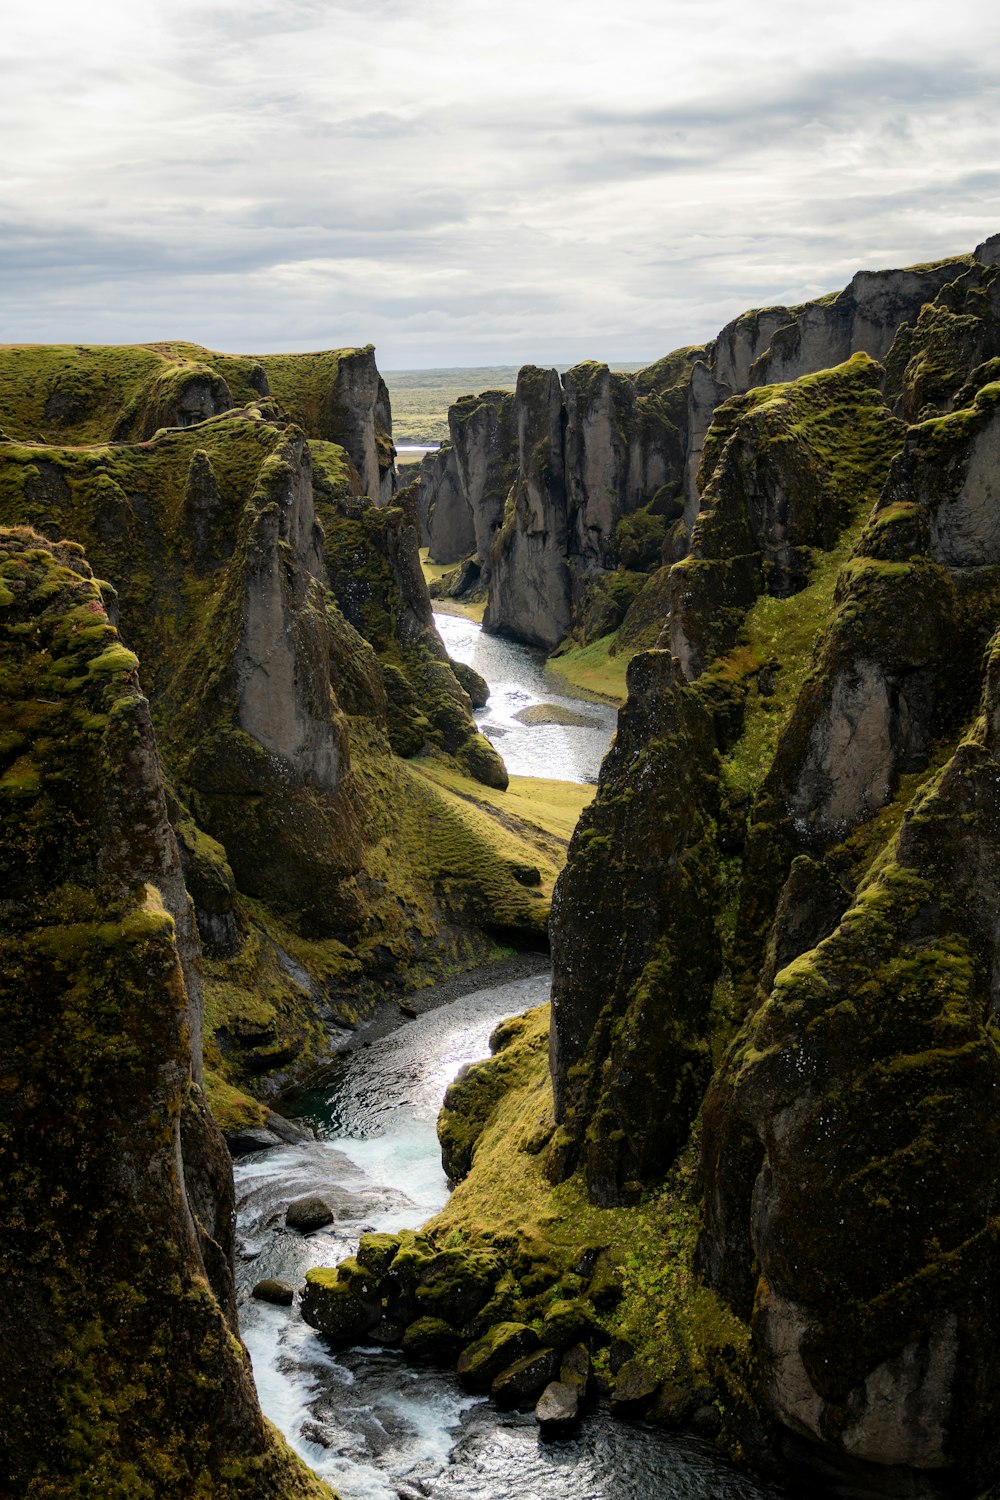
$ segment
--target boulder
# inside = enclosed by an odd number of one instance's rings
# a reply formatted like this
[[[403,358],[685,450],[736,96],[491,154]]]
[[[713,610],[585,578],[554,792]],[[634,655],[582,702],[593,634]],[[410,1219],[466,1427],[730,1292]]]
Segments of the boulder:
[[[285,1221],[288,1227],[297,1230],[302,1234],[306,1234],[333,1222],[335,1216],[332,1209],[325,1199],[318,1195],[308,1195],[292,1201],[287,1207]]]
[[[490,1390],[494,1400],[502,1407],[530,1408],[559,1371],[559,1357],[555,1350],[543,1348],[525,1356],[503,1371],[493,1380]]]
[[[279,1279],[269,1278],[260,1281],[253,1286],[251,1294],[255,1299],[276,1305],[285,1306],[291,1306],[294,1299],[294,1290],[289,1284]]]
[[[576,1386],[555,1380],[546,1387],[535,1408],[535,1419],[543,1436],[559,1436],[568,1433],[578,1420],[580,1406],[579,1395]]]
[[[457,1363],[459,1377],[467,1390],[477,1393],[487,1393],[497,1376],[517,1361],[538,1348],[539,1339],[533,1329],[523,1323],[505,1322],[494,1326],[488,1333],[462,1351]]]
[[[425,1317],[414,1321],[407,1326],[402,1341],[402,1346],[406,1354],[415,1361],[435,1365],[448,1365],[455,1359],[462,1346],[462,1337],[450,1323],[441,1318]]]

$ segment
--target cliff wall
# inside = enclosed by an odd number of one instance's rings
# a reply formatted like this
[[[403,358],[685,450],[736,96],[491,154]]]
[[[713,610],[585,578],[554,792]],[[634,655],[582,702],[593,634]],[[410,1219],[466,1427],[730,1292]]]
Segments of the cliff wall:
[[[746,316],[690,377],[705,406],[725,395],[714,369],[749,387],[716,406],[700,447],[698,505],[689,554],[667,566],[659,648],[634,656],[617,736],[555,892],[548,1074],[534,1044],[497,1036],[495,1055],[450,1092],[440,1128],[446,1155],[463,1181],[438,1230],[494,1250],[511,1281],[506,1313],[555,1348],[571,1322],[617,1408],[671,1422],[694,1420],[732,1449],[790,1465],[794,1482],[828,1494],[983,1495],[1000,1472],[995,1434],[1000,1385],[993,1351],[996,1172],[992,1110],[1000,1063],[996,1025],[997,631],[1000,626],[1000,467],[993,261],[988,243],[981,256],[852,283],[847,293],[811,308]],[[522,537],[549,537],[548,513],[569,517],[565,470],[548,466],[541,419],[528,446],[536,482],[515,491]],[[554,410],[553,383],[531,378],[533,410]],[[518,1200],[516,1232],[496,1207],[503,1180]],[[851,356],[829,368],[810,368],[827,353]],[[849,346],[868,340],[886,363]],[[599,1246],[614,1270],[597,1274]]]
[[[497,821],[468,812],[461,797],[410,769],[403,758],[437,759],[488,788],[507,785],[503,762],[475,727],[470,700],[435,631],[419,565],[414,513],[367,498],[352,456],[331,438],[309,438],[291,423],[272,394],[192,425],[160,429],[147,441],[61,445],[11,440],[0,443],[0,519],[84,543],[98,572],[116,582],[122,633],[140,654],[169,780],[170,809],[208,958],[206,984],[208,1082],[218,1103],[221,1078],[267,1095],[325,1053],[330,1026],[353,1023],[386,990],[426,982],[445,964],[473,963],[489,953],[497,932],[542,933],[548,901],[517,878],[537,854]],[[319,422],[329,387],[328,357],[306,358],[299,385],[321,403],[302,414]],[[290,372],[231,360],[223,366],[228,387],[245,395],[240,379],[293,382]],[[23,353],[10,351],[6,390],[15,389]],[[369,350],[354,367],[373,370]]]
[[[262,1418],[236,1324],[232,1275],[232,1182],[227,1153],[199,1086],[201,1025],[197,934],[166,805],[148,703],[139,690],[136,661],[108,619],[115,592],[93,578],[80,547],[19,528],[0,532],[0,850],[5,1058],[0,1107],[0,1269],[3,1275],[2,1470],[5,1493],[45,1496],[302,1497],[327,1495]]]

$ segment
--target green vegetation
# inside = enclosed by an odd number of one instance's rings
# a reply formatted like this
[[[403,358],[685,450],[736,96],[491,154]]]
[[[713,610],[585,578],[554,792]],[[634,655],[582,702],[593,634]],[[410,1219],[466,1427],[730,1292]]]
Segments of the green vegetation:
[[[627,694],[626,680],[628,665],[635,653],[635,649],[620,652],[616,650],[617,636],[612,632],[586,646],[571,647],[550,658],[547,664],[549,670],[564,678],[574,688],[619,705],[625,702]]]

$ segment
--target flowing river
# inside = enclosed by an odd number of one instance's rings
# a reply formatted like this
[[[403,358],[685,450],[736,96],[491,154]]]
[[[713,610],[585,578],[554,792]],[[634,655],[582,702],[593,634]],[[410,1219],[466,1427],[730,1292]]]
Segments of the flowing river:
[[[500,1019],[547,1000],[550,976],[543,972],[473,991],[366,1043],[360,1036],[314,1087],[293,1097],[288,1109],[314,1131],[315,1139],[240,1158],[234,1165],[237,1193],[238,1284],[241,1329],[252,1358],[262,1408],[305,1460],[349,1500],[759,1500],[782,1493],[726,1464],[700,1439],[617,1422],[600,1410],[585,1418],[575,1436],[541,1443],[532,1414],[501,1413],[485,1398],[466,1395],[453,1374],[408,1365],[396,1352],[365,1348],[332,1354],[294,1307],[276,1307],[252,1298],[253,1285],[272,1276],[299,1288],[312,1266],[333,1264],[355,1251],[362,1232],[418,1227],[444,1204],[448,1192],[434,1127],[445,1088],[464,1063],[487,1055],[489,1033]],[[553,694],[533,653],[479,635],[478,627],[456,617],[438,617],[450,654],[475,666],[495,688],[482,728],[514,728],[497,740],[512,772],[593,780],[614,726],[614,710]],[[600,721],[600,745],[596,724],[560,726],[562,736],[546,737],[547,727],[514,720],[521,693],[525,704],[563,702]],[[330,1226],[304,1237],[284,1225],[287,1203],[310,1192],[323,1196],[336,1214]]]
[[[601,762],[616,726],[617,711],[611,704],[570,695],[564,680],[546,667],[544,654],[503,638],[484,634],[478,625],[465,617],[436,613],[433,619],[451,657],[478,670],[490,686],[490,699],[486,707],[475,714],[481,730],[493,742],[504,760],[509,774],[596,783]]]

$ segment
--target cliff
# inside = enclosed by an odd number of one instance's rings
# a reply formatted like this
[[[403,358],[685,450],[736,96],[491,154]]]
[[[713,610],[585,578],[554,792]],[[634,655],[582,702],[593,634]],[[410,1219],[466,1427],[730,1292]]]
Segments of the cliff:
[[[18,528],[0,532],[0,903],[5,1047],[0,1105],[0,1273],[3,1277],[2,1487],[8,1494],[121,1497],[317,1497],[327,1494],[263,1420],[236,1325],[231,1266],[233,1197],[229,1158],[200,1088],[201,1007],[197,932],[166,807],[149,707],[139,688],[136,659],[113,628],[114,590],[93,578],[80,547]]]
[[[360,471],[372,456],[357,434],[380,432],[381,389],[370,350],[313,356],[204,356],[237,404],[185,426],[181,410],[143,441],[99,442],[130,411],[144,411],[150,375],[188,366],[192,345],[119,351],[20,349],[0,351],[6,441],[0,447],[0,520],[80,541],[97,571],[116,585],[122,635],[139,654],[165,766],[169,809],[207,954],[205,984],[207,1084],[227,1123],[260,1117],[259,1107],[221,1087],[224,1079],[264,1098],[327,1053],[331,1026],[354,1024],[386,992],[425,983],[446,967],[482,961],[500,936],[541,937],[555,868],[545,854],[542,887],[527,889],[519,873],[539,862],[534,829],[475,803],[475,787],[506,787],[504,764],[475,727],[471,702],[435,631],[420,567],[412,500],[380,505],[365,494]],[[20,440],[47,408],[76,441],[63,443]],[[73,377],[82,392],[76,406],[53,408],[52,397]],[[437,765],[456,771],[459,791],[424,772]],[[309,426],[292,424],[284,402]],[[358,440],[357,462],[344,444]]]
[[[584,646],[624,628],[611,652],[654,644],[656,618],[664,615],[662,568],[697,550],[694,533],[715,462],[705,465],[704,448],[717,411],[735,395],[764,390],[842,365],[859,353],[885,365],[878,378],[896,414],[911,422],[929,401],[935,411],[953,399],[972,368],[998,357],[992,240],[970,255],[899,270],[859,272],[844,290],[804,304],[757,309],[736,318],[705,346],[678,350],[636,375],[613,374],[606,366],[586,362],[562,375],[525,368],[513,399],[494,392],[463,400],[451,411],[452,443],[425,467],[421,482],[432,559],[443,563],[473,559],[459,585],[490,590],[484,627],[552,651]],[[487,501],[472,475],[489,467],[495,477]],[[975,352],[970,342],[970,327],[977,327]]]
[[[533,1349],[540,1371],[579,1340],[615,1409],[697,1428],[816,1493],[991,1494],[1000,1472],[996,1438],[1000,1383],[993,1347],[997,1174],[993,1104],[1000,1079],[995,872],[999,824],[997,631],[1000,626],[1000,367],[996,364],[995,241],[968,257],[902,273],[858,277],[840,297],[740,318],[685,376],[711,419],[701,440],[689,548],[657,574],[659,643],[630,662],[627,700],[593,805],[582,814],[552,906],[552,1008],[498,1029],[492,1055],[449,1089],[439,1127],[446,1166],[461,1182],[416,1252],[470,1257],[447,1274],[466,1291],[445,1317],[460,1370],[489,1369],[499,1399]],[[525,563],[533,618],[553,601],[571,619],[573,533],[564,380],[533,370],[521,376],[521,466],[493,565],[503,552]]]

